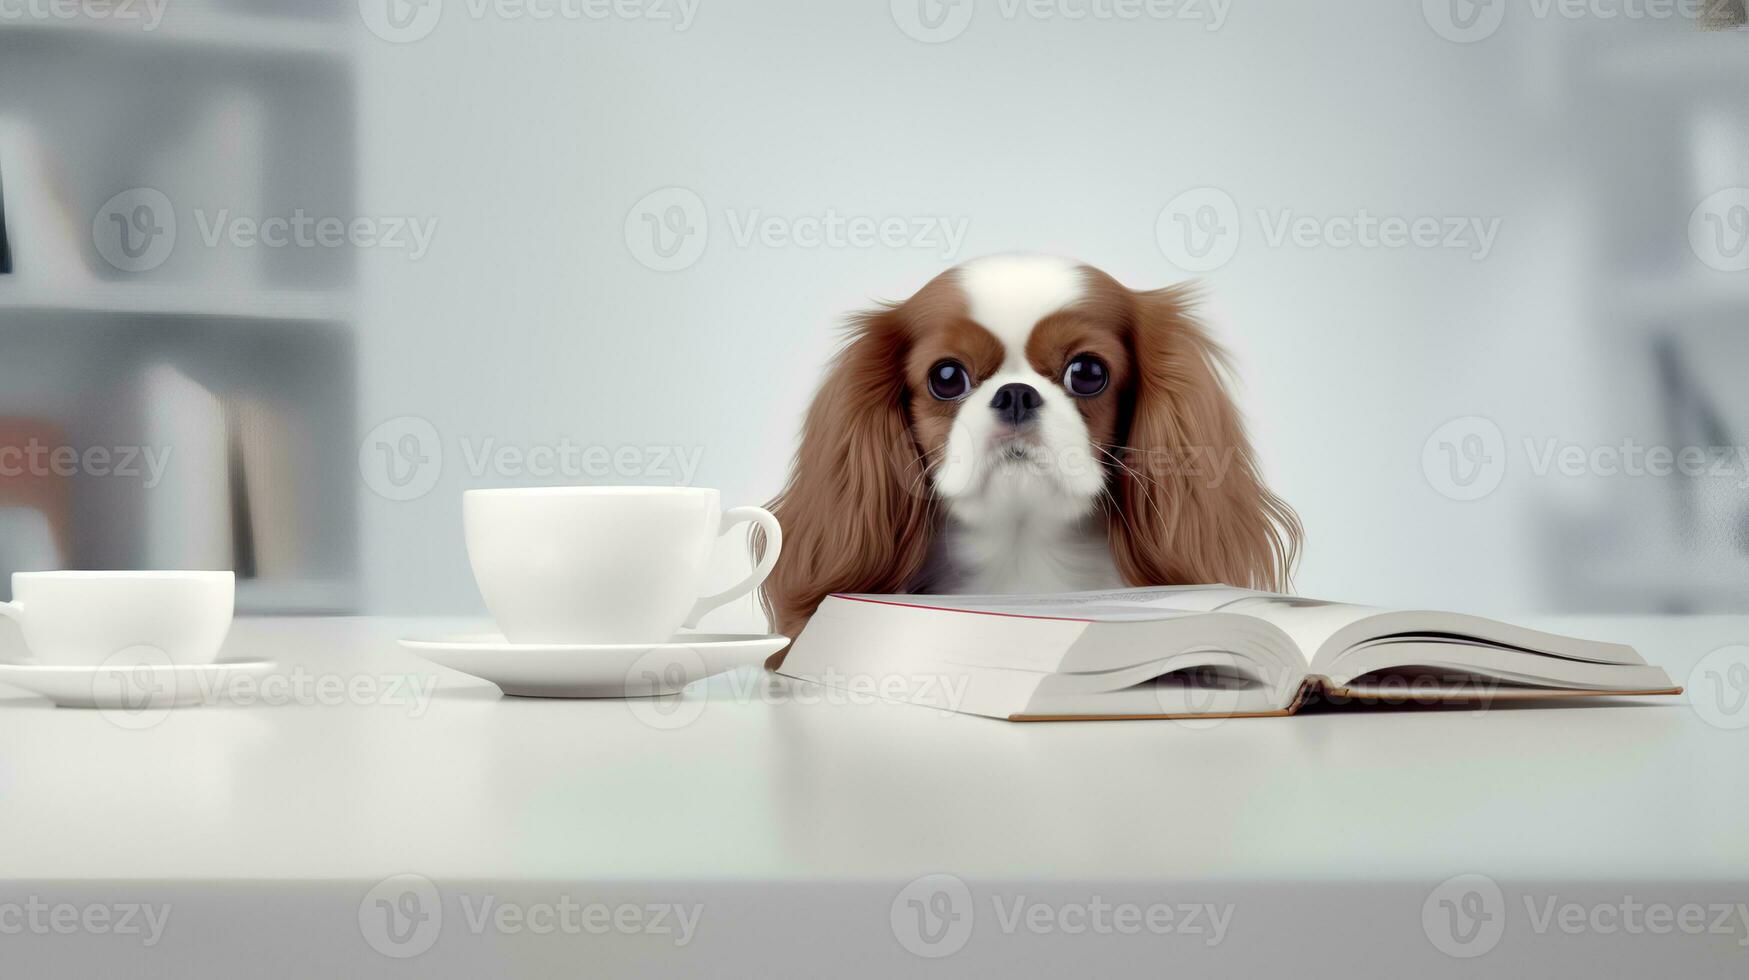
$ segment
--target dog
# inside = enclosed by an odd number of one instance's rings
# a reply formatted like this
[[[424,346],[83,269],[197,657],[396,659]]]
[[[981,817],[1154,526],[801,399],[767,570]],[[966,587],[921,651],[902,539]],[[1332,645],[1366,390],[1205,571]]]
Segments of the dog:
[[[1218,583],[1285,591],[1303,532],[1294,511],[1266,487],[1226,381],[1228,359],[1192,314],[1193,286],[1134,292],[1092,266],[1046,255],[996,255],[967,262],[937,276],[908,299],[858,314],[807,413],[789,479],[769,506],[783,529],[783,549],[761,597],[777,630],[795,637],[823,598],[835,592],[1003,594],[1063,592],[1165,584]]]

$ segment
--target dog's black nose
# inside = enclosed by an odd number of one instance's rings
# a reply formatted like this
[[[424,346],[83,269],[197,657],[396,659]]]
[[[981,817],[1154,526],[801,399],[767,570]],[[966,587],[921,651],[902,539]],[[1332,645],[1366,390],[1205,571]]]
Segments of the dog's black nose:
[[[989,405],[999,418],[1016,428],[1031,420],[1043,404],[1043,400],[1036,388],[1024,383],[1009,383],[1000,387]]]

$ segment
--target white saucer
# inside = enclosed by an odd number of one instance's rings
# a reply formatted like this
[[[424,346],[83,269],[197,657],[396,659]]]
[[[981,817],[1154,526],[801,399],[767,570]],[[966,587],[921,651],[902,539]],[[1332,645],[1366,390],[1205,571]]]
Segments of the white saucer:
[[[125,666],[105,665],[78,665],[0,664],[0,683],[42,695],[62,707],[134,710],[186,706],[222,696],[227,685],[238,677],[263,675],[275,667],[273,661],[241,661],[183,665],[143,664]]]
[[[681,634],[662,644],[514,644],[498,634],[476,634],[426,639],[402,639],[400,645],[430,661],[491,682],[509,696],[559,698],[613,698],[659,696],[676,693],[687,684],[740,666],[759,663],[791,642],[782,635]]]

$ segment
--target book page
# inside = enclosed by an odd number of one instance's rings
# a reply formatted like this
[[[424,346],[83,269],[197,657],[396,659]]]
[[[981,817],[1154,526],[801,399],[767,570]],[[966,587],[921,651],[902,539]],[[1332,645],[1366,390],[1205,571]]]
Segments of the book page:
[[[1219,611],[1253,616],[1279,628],[1295,642],[1305,660],[1309,662],[1328,638],[1339,630],[1381,611],[1373,607],[1304,598],[1216,584],[1208,585],[1164,586],[1046,595],[967,595],[867,596],[858,598],[1012,614],[1122,621],[1168,618],[1179,613]]]
[[[1207,598],[1177,602],[1161,601],[1150,593],[1170,591],[1166,589],[1143,589],[1061,594],[971,595],[899,594],[895,595],[846,594],[847,598],[895,604],[1014,615],[1106,621],[1130,621],[1171,619],[1198,612],[1211,611],[1244,591],[1221,587],[1208,587],[1235,594],[1216,599]]]
[[[1294,640],[1309,664],[1330,638],[1339,631],[1379,613],[1380,609],[1373,607],[1265,593],[1255,593],[1236,600],[1222,607],[1222,611],[1249,615],[1275,625]]]

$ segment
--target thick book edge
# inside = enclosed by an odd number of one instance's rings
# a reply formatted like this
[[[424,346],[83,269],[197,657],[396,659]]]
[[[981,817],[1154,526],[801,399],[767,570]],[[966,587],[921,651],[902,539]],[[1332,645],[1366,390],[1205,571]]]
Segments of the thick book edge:
[[[1660,696],[1677,696],[1686,692],[1682,686],[1675,686],[1670,688],[1635,690],[1599,690],[1548,688],[1517,688],[1480,695],[1456,694],[1438,699],[1438,704],[1458,704],[1485,703],[1493,701],[1524,701],[1554,699]],[[1399,703],[1404,700],[1404,695],[1386,695],[1338,686],[1325,688],[1327,694],[1364,703],[1370,702]],[[1419,703],[1436,703],[1430,698],[1414,696]]]
[[[1183,720],[1286,717],[1295,714],[1309,697],[1324,687],[1322,678],[1309,676],[1303,680],[1291,701],[1286,708],[1257,712],[1209,713],[1094,714],[1050,715],[1016,714],[1008,716],[1006,720],[1014,722],[1137,720]]]
[[[1226,713],[1092,714],[1041,715],[1029,714],[1012,714],[1005,719],[1011,722],[1227,719],[1232,718],[1276,718],[1294,716],[1314,694],[1337,697],[1361,703],[1394,703],[1391,697],[1331,684],[1322,676],[1308,676],[1301,684],[1294,698],[1286,708],[1271,711]],[[1663,689],[1605,691],[1572,689],[1526,689],[1480,695],[1457,694],[1438,700],[1438,704],[1485,704],[1496,700],[1523,701],[1554,699],[1656,696],[1679,696],[1685,692],[1682,686]],[[1416,701],[1422,704],[1436,703],[1424,698]]]

